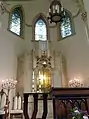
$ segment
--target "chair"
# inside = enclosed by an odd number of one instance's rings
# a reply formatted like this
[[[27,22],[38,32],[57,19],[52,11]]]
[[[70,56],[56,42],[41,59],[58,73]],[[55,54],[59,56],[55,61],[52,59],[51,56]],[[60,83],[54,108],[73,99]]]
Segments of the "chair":
[[[5,113],[4,108],[6,104],[6,95],[4,91],[3,92],[3,88],[0,92],[0,119],[4,119],[5,117]]]
[[[13,98],[13,106],[11,111],[10,109],[10,119],[13,119],[13,117],[23,119],[23,115],[22,104],[22,99],[20,95],[19,94]]]

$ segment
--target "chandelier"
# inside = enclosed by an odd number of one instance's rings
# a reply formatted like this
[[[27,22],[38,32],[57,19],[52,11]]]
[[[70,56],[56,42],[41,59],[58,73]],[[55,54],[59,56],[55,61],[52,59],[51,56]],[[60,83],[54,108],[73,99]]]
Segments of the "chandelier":
[[[9,100],[9,94],[10,90],[15,88],[17,83],[17,81],[11,78],[3,80],[2,81],[2,89],[6,89],[7,90],[7,94],[6,92],[4,92],[6,96],[6,105],[4,106],[5,114],[5,119],[10,119],[9,106],[10,101]]]
[[[79,87],[83,87],[83,84],[81,80],[77,78],[75,78],[69,81],[69,87],[74,87],[72,88]]]
[[[49,17],[47,17],[51,24],[53,22],[57,24],[58,22],[62,22],[64,17],[65,17],[65,13],[64,9],[59,0],[53,0],[51,4],[50,5],[48,16]]]

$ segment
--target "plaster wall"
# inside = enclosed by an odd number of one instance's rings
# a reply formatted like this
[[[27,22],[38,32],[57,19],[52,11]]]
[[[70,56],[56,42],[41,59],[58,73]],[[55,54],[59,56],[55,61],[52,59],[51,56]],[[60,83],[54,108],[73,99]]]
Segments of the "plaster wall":
[[[14,5],[18,5],[18,4],[23,6],[25,17],[25,24],[24,35],[24,39],[21,38],[12,33],[8,30],[8,22],[9,14],[7,13],[3,14],[0,19],[1,20],[0,37],[0,61],[0,78],[3,79],[1,78],[11,77],[16,78],[17,68],[17,57],[20,55],[25,53],[26,52],[31,52],[32,49],[34,45],[34,42],[32,42],[32,32],[33,34],[32,28],[32,24],[33,20],[37,14],[42,13],[46,16],[47,14],[50,2],[47,0],[41,0],[37,1],[33,0],[34,1],[29,1],[23,2],[25,1],[20,2],[14,1],[15,2],[8,1],[9,4],[8,9],[10,10]],[[59,32],[57,26],[53,27],[55,28],[49,27],[49,39],[51,42],[51,49],[57,51],[55,52],[60,52],[65,56],[67,63],[68,80],[73,79],[75,76],[76,78],[80,77],[85,83],[88,87],[88,83],[86,83],[89,77],[89,51],[89,43],[87,39],[85,30],[85,26],[82,20],[80,15],[78,15],[78,16],[74,18],[75,34],[72,36],[62,40],[60,40]],[[62,2],[63,6],[71,12],[73,16],[75,16],[78,10],[76,3],[70,0],[63,0]],[[27,92],[29,91],[30,84],[29,84],[31,80],[31,72],[28,76],[28,78],[26,77],[24,77],[24,91]],[[60,87],[61,85],[61,80],[59,81],[59,75],[58,73],[56,76],[55,74],[56,80],[55,85],[58,85],[57,81],[58,82]],[[29,68],[29,72],[31,71],[31,67]],[[31,56],[32,58],[31,54],[29,60],[31,60]],[[30,61],[30,66],[31,66],[31,62]],[[26,25],[27,23],[28,25],[28,26]]]

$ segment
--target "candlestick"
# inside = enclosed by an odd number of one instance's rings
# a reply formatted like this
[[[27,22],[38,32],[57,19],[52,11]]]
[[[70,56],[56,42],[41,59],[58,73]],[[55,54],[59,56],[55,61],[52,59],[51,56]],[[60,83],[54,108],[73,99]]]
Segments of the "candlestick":
[[[4,94],[6,94],[6,104],[4,108],[5,108],[5,119],[9,119],[9,115],[10,117],[9,112],[9,102],[10,104],[9,98],[9,94],[10,90],[15,88],[17,83],[17,81],[11,78],[9,79],[2,80],[2,89],[6,89],[7,91],[8,92]]]

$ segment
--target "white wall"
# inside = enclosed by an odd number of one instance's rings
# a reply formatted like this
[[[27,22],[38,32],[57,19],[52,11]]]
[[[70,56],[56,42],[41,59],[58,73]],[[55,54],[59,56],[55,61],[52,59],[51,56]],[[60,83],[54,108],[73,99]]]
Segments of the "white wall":
[[[3,23],[0,29],[0,80],[7,78],[16,78],[17,61],[16,57],[15,53],[16,55],[15,50],[15,45],[13,41],[14,39],[15,41],[15,39],[11,37],[6,28],[4,30],[3,25]]]
[[[87,82],[89,75],[88,71],[89,73],[89,42],[86,36],[85,27],[84,23],[81,18],[81,15],[80,15],[74,19],[75,29],[76,34],[75,35],[63,40],[62,42],[61,40],[59,44],[58,44],[60,47],[60,51],[66,56],[67,62],[68,76],[69,80],[74,78],[74,77],[78,78],[78,77],[82,79],[85,83],[86,87],[87,86],[89,85],[89,82]],[[73,10],[73,6],[71,5],[70,9],[71,11],[71,6]],[[74,10],[77,11],[77,9]]]
[[[17,56],[23,53],[24,50],[25,40],[17,36],[9,31],[8,29],[9,13],[4,13],[4,14],[0,16],[0,80],[7,78],[12,78],[16,79],[17,73]],[[14,7],[14,1],[12,5],[11,3],[8,8],[8,4],[7,6],[9,11],[12,7],[13,5]]]
[[[86,81],[89,77],[89,72],[88,74],[89,68],[89,46],[86,35],[83,21],[82,20],[80,15],[74,19],[75,30],[76,34],[75,35],[61,41],[58,41],[58,34],[57,27],[53,28],[49,28],[50,30],[50,38],[52,45],[52,49],[62,53],[66,58],[67,62],[68,78],[69,80],[75,77],[80,77]],[[22,39],[17,36],[13,34],[7,30],[8,26],[8,19],[9,15],[10,14],[6,13],[5,14],[1,16],[2,25],[0,31],[0,76],[1,80],[3,78],[12,77],[16,78],[17,66],[17,56],[25,52],[26,51],[30,52],[33,46],[32,37],[32,27],[27,27],[25,24],[25,30],[24,39]],[[13,1],[15,2],[7,1],[11,4],[8,7],[8,9],[15,5],[20,4],[23,6],[25,14],[25,23],[32,25],[32,22],[35,16],[40,13],[44,13],[46,16],[48,11],[49,5],[49,1],[47,0],[34,0],[32,1],[21,2]],[[77,4],[70,0],[63,0],[63,6],[71,12],[72,12],[73,16],[77,13],[78,9],[76,5]],[[24,79],[24,86],[25,92],[28,91],[30,85],[25,85],[29,82],[27,81],[28,80],[30,80],[31,76],[29,76],[28,79],[26,80]],[[59,77],[55,77],[58,78],[58,83],[59,81]]]

